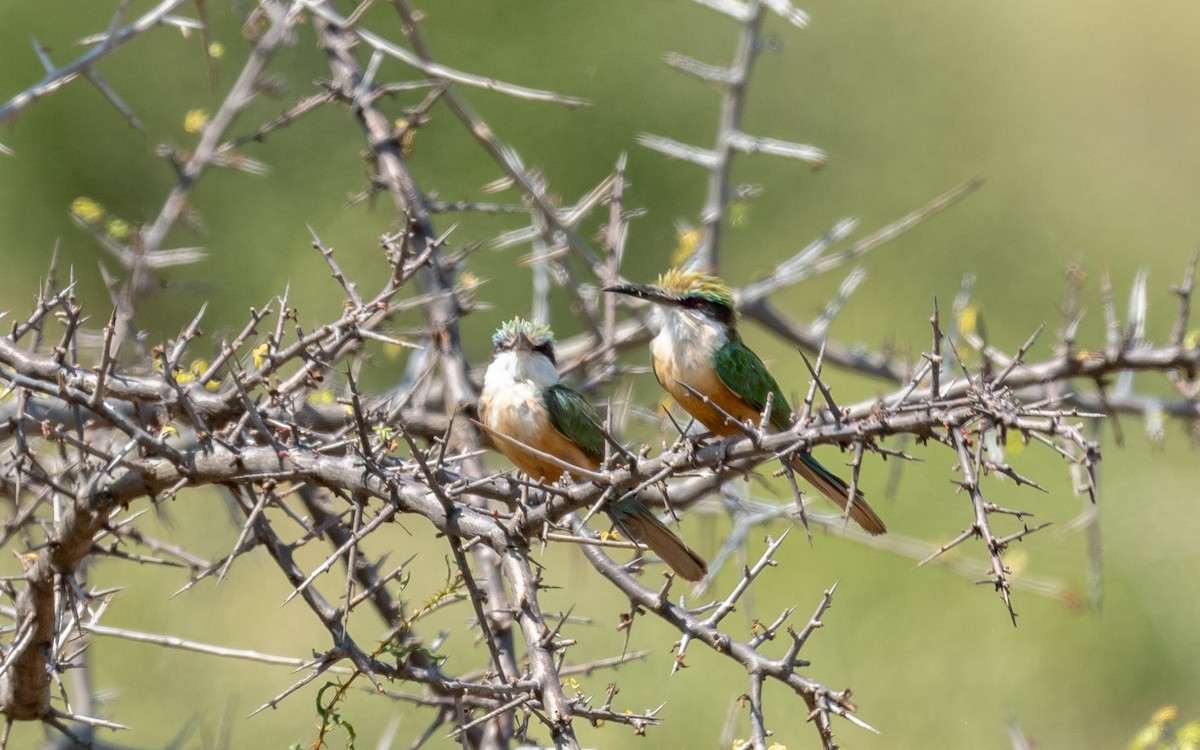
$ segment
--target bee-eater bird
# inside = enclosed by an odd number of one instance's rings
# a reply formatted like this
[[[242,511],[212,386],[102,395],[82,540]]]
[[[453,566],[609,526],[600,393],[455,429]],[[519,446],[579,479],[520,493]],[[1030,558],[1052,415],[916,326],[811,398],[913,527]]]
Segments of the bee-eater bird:
[[[599,414],[583,396],[558,381],[552,334],[547,326],[518,318],[504,324],[493,336],[494,355],[488,367],[479,404],[482,423],[494,435],[494,446],[521,470],[535,480],[557,481],[565,471],[563,467],[533,452],[528,447],[572,466],[594,472],[604,459],[605,439]],[[633,538],[645,544],[684,579],[698,582],[707,572],[707,564],[632,494],[606,508],[613,521]],[[576,480],[581,477],[567,468]]]
[[[719,438],[741,433],[744,422],[758,423],[770,397],[771,409],[769,416],[770,428],[779,431],[791,428],[794,420],[787,400],[761,359],[743,343],[737,330],[732,290],[718,277],[672,268],[653,285],[632,284],[608,287],[604,290],[647,300],[656,306],[661,325],[651,344],[653,370],[660,384],[688,413]],[[885,525],[857,490],[851,505],[848,485],[820,464],[810,453],[799,453],[790,463],[792,469],[844,510],[850,505],[850,517],[872,535],[887,533]]]

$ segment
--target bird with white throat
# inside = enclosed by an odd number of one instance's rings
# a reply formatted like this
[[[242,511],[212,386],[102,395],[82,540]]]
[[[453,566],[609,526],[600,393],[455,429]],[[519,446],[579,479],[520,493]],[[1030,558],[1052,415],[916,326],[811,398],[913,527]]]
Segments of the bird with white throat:
[[[737,329],[733,292],[719,277],[675,268],[660,276],[654,285],[627,284],[608,287],[604,290],[646,300],[656,306],[660,326],[651,344],[653,370],[661,386],[693,417],[718,438],[741,434],[747,422],[757,425],[770,402],[768,421],[772,430],[781,431],[793,427],[791,406],[761,359],[743,343]],[[819,463],[809,452],[795,454],[788,466],[846,512],[870,535],[886,534],[886,526],[857,489],[852,500],[847,483]]]
[[[494,355],[486,371],[479,407],[482,423],[492,435],[495,448],[532,479],[555,482],[566,472],[577,480],[583,475],[570,467],[591,472],[598,469],[605,456],[605,438],[599,414],[581,394],[559,382],[552,334],[546,325],[517,318],[502,325],[493,336]],[[616,525],[647,546],[684,579],[698,582],[707,572],[707,564],[632,494],[605,507]]]

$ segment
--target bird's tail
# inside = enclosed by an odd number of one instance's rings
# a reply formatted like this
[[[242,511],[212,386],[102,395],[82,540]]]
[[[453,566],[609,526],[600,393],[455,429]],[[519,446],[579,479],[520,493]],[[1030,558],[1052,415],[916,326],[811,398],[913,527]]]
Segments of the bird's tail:
[[[797,454],[791,465],[793,470],[818,489],[844,511],[850,503],[848,484],[830,472],[808,453]],[[857,490],[850,511],[850,517],[870,535],[880,535],[887,532],[885,524],[866,501],[862,492]]]
[[[674,570],[681,577],[691,582],[698,582],[708,573],[707,562],[690,548],[635,497],[629,496],[611,505],[609,513],[614,522],[631,537],[647,546]]]

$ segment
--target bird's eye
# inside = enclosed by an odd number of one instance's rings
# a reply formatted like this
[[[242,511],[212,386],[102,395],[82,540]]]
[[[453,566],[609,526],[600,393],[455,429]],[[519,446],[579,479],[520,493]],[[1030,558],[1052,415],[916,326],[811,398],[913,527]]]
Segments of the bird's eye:
[[[500,352],[507,351],[511,349],[511,345],[506,342],[500,342],[495,345],[495,351]]]
[[[686,306],[692,309],[703,309],[709,301],[701,297],[690,297],[685,300]]]

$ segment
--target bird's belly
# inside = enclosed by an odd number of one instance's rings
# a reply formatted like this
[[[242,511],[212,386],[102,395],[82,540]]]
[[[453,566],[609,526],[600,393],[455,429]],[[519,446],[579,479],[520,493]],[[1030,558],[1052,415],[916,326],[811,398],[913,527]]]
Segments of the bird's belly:
[[[760,417],[759,413],[739,398],[722,383],[714,369],[706,363],[679,362],[677,357],[671,363],[655,359],[654,370],[657,378],[664,388],[689,414],[716,435],[724,437],[739,433],[742,429],[729,418],[739,423],[749,420],[757,424]]]
[[[511,439],[493,436],[496,448],[521,470],[532,478],[553,482],[563,474],[563,468],[523,447],[528,446],[572,465],[592,470],[598,465],[556,429],[550,421],[540,395],[531,386],[515,385],[484,396],[481,406],[481,415],[484,425],[494,432]]]

